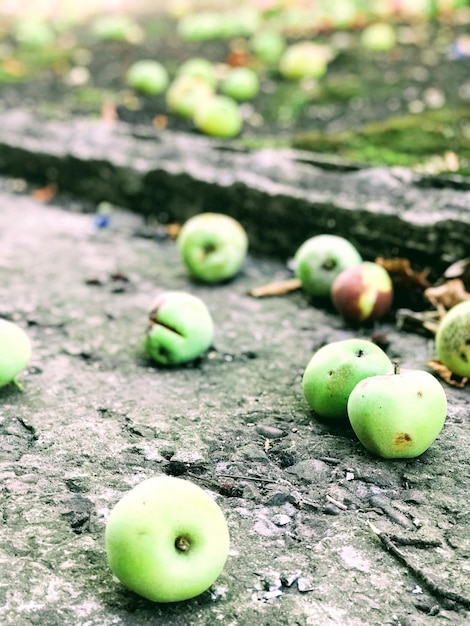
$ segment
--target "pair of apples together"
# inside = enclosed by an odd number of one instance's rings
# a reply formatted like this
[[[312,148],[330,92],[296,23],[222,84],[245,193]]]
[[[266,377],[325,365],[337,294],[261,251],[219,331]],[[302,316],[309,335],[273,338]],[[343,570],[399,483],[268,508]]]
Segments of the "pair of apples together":
[[[381,458],[411,458],[419,456],[428,449],[438,436],[445,422],[447,411],[447,399],[443,387],[433,375],[423,370],[408,370],[398,373],[396,367],[381,348],[369,340],[353,338],[324,345],[314,353],[304,372],[302,382],[304,395],[307,401],[320,417],[330,420],[349,421],[357,437],[367,450]]]

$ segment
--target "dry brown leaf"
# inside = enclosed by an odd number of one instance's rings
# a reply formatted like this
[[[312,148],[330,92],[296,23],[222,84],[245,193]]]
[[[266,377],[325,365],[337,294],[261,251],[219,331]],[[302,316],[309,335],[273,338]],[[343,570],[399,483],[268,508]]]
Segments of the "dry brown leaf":
[[[424,297],[434,306],[438,309],[443,309],[448,310],[459,303],[470,299],[470,293],[466,290],[465,285],[460,278],[456,278],[447,281],[441,285],[434,287],[430,287],[424,291]]]
[[[242,47],[236,47],[230,51],[225,60],[226,64],[232,67],[245,67],[249,65],[250,56],[246,49]]]
[[[50,183],[44,187],[34,190],[31,195],[36,201],[41,202],[48,202],[52,200],[56,194],[58,189],[57,185],[54,183]]]
[[[376,257],[375,262],[387,270],[395,284],[405,287],[421,287],[425,289],[430,286],[428,279],[427,281],[428,270],[417,272],[411,268],[410,261],[406,258],[398,258],[386,259],[383,257]]]
[[[467,290],[470,290],[470,258],[466,257],[468,258],[461,259],[455,262],[448,267],[444,273],[444,278],[448,279],[459,278],[462,280]]]
[[[154,118],[153,117],[152,124],[157,130],[161,130],[165,129],[168,125],[168,118],[167,116],[162,114],[158,114]]]
[[[431,369],[441,378],[447,383],[452,386],[462,388],[465,386],[469,379],[468,377],[461,377],[457,375],[453,372],[445,365],[441,361],[437,359],[433,359],[428,361],[427,365]]]
[[[429,333],[435,335],[442,317],[437,310],[417,312],[410,309],[406,309],[402,308],[397,311],[397,328],[406,332],[418,332],[422,334],[422,330],[427,330],[426,335]]]
[[[258,287],[256,287],[248,291],[248,295],[255,297],[260,297],[281,296],[297,290],[301,288],[301,281],[297,278],[291,278],[277,281],[274,281]]]
[[[181,225],[176,223],[170,223],[165,226],[165,230],[166,230],[168,236],[173,239],[176,239],[181,229]]]

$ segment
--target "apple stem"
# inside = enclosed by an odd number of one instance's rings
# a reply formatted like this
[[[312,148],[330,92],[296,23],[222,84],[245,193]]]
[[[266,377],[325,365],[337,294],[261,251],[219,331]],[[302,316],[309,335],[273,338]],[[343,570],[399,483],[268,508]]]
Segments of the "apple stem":
[[[23,391],[24,389],[22,383],[20,383],[15,377],[11,382],[20,390],[18,391]]]
[[[188,539],[186,537],[182,536],[178,536],[175,541],[175,545],[176,549],[183,552],[187,552],[190,548],[190,543]]]
[[[397,375],[400,373],[400,367],[398,363],[399,362],[393,362],[394,370],[394,374]]]

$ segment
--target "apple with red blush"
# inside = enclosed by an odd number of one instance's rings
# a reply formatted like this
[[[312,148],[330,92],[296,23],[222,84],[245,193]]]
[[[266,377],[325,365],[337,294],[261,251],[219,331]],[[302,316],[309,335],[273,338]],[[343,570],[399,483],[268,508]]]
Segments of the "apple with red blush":
[[[362,322],[378,320],[384,316],[390,309],[393,301],[393,284],[389,274],[381,265],[367,260],[359,264],[343,270],[335,279],[332,285],[331,292],[332,302],[339,313],[347,320],[353,322]]]

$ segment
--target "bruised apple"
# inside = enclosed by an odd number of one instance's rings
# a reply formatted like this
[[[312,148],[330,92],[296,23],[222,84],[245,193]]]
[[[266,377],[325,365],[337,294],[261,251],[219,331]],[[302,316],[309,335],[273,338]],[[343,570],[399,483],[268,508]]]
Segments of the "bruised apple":
[[[447,401],[445,392],[439,381],[431,374],[422,370],[410,370],[399,373],[372,377],[359,382],[350,394],[347,407],[350,423],[357,437],[368,451],[382,458],[413,458],[419,456],[428,449],[438,436],[445,422],[447,409]]]
[[[165,365],[175,365],[191,361],[202,355],[211,345],[214,333],[214,324],[210,313],[204,302],[199,298],[189,293],[177,291],[167,291],[160,294],[154,301],[149,314],[149,319],[143,346],[149,357],[158,363]]]
[[[365,261],[340,273],[335,279],[331,289],[331,297],[334,305],[340,314],[349,321],[360,322],[379,319],[390,309],[393,299],[393,286],[389,273],[381,266],[372,262]]]

